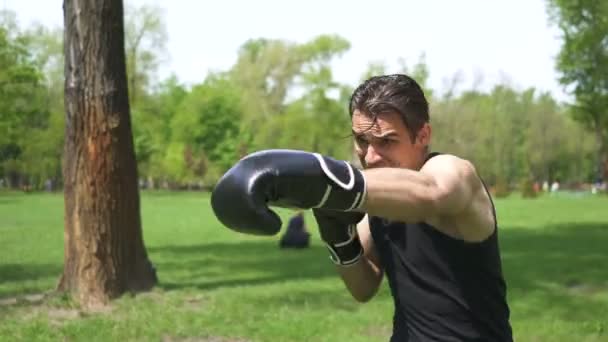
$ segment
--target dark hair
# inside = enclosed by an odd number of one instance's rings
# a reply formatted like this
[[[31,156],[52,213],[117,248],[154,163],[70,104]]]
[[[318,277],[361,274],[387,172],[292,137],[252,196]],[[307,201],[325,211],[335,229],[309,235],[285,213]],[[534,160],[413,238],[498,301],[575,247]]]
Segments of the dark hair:
[[[365,114],[370,115],[376,118],[379,113],[395,112],[400,115],[405,125],[410,132],[412,141],[414,141],[418,132],[429,120],[429,106],[422,89],[415,80],[404,74],[393,74],[389,75],[375,76],[363,82],[352,94],[349,105],[349,111],[351,118],[354,111],[358,110]]]

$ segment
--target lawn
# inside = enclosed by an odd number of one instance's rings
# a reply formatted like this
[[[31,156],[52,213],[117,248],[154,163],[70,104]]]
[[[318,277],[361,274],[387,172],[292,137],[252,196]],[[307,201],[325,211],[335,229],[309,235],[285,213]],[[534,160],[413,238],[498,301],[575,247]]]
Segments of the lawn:
[[[0,341],[240,341],[387,341],[391,328],[392,304],[386,283],[376,298],[367,304],[358,304],[349,297],[319,241],[311,216],[306,217],[315,234],[312,247],[306,250],[286,251],[277,249],[277,237],[255,237],[238,234],[221,227],[210,210],[208,195],[199,193],[142,193],[142,213],[145,243],[159,276],[159,285],[150,293],[122,296],[104,312],[84,313],[67,297],[50,294],[63,268],[63,197],[59,194],[34,194],[0,193]],[[559,196],[528,200],[513,198],[497,200],[502,254],[516,341],[608,341],[608,198]],[[282,210],[283,218],[290,213]]]

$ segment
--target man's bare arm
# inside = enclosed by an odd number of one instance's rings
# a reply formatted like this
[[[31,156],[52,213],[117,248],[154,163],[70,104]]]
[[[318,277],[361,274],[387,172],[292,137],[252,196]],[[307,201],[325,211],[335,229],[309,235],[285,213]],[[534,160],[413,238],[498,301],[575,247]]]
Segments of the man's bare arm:
[[[383,275],[383,271],[376,251],[368,222],[367,215],[357,226],[360,241],[364,249],[364,253],[360,260],[354,264],[349,266],[337,266],[338,271],[349,291],[356,300],[360,302],[368,302],[377,292],[381,283]]]
[[[489,200],[476,173],[474,166],[466,160],[450,155],[440,155],[429,160],[420,171],[392,168],[383,168],[364,170],[367,187],[367,195],[363,208],[369,215],[380,216],[391,220],[411,223],[437,221],[441,218],[448,218],[473,222],[472,227],[481,226],[488,227],[492,225],[484,225],[489,217]],[[477,220],[476,215],[481,217],[486,221]],[[477,231],[470,233],[477,236]],[[483,222],[477,226],[477,221]]]

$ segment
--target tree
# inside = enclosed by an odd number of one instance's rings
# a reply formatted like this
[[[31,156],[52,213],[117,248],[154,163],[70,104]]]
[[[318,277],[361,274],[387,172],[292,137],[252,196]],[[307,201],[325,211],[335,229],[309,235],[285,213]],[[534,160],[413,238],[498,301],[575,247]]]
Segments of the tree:
[[[387,67],[386,62],[379,60],[375,60],[377,61],[372,61],[368,62],[367,67],[367,68],[363,73],[359,81],[362,82],[374,76],[376,76],[383,75],[387,73]]]
[[[28,133],[22,143],[23,147],[22,164],[23,171],[28,175],[34,188],[42,188],[46,179],[51,179],[55,185],[61,185],[61,164],[65,119],[63,99],[64,95],[63,88],[64,63],[63,48],[63,28],[56,28],[50,29],[40,24],[36,24],[24,31],[23,36],[28,49],[37,68],[43,77],[44,89],[41,93],[42,100],[40,105],[44,112],[48,113],[47,125],[38,129],[28,129]]]
[[[64,179],[65,217],[64,270],[58,286],[58,290],[71,292],[83,307],[93,308],[102,305],[126,292],[150,289],[157,282],[154,269],[148,259],[142,236],[139,195],[137,185],[137,172],[131,127],[125,60],[123,17],[123,5],[121,0],[64,0],[65,45],[65,89],[66,119],[63,175]]]
[[[432,101],[434,94],[433,90],[428,86],[429,76],[430,78],[430,72],[428,66],[426,62],[426,55],[427,54],[423,53],[419,55],[418,59],[411,69],[407,64],[405,59],[401,58],[398,59],[399,68],[398,72],[407,74],[413,78],[421,87],[428,101]],[[455,83],[453,86],[455,87]]]
[[[301,44],[282,40],[258,39],[249,40],[240,47],[236,64],[231,69],[228,74],[233,81],[241,90],[243,109],[243,119],[242,123],[243,131],[255,132],[256,136],[252,137],[247,149],[260,149],[268,146],[266,140],[267,134],[260,136],[259,132],[263,131],[267,132],[268,122],[276,120],[283,121],[277,117],[284,114],[287,109],[289,96],[302,90],[306,91],[310,83],[307,75],[319,73],[328,68],[329,63],[333,58],[342,54],[350,48],[350,43],[345,39],[336,35],[319,35]]]
[[[594,132],[597,146],[597,177],[607,179],[606,165],[608,161],[608,27],[608,2],[593,0],[548,0],[548,9],[552,22],[557,25],[562,34],[563,44],[557,59],[556,67],[561,75],[559,80],[575,98],[575,102],[571,107],[574,117]]]
[[[284,108],[284,102],[290,87],[301,68],[305,57],[300,55],[297,44],[280,40],[273,40],[260,38],[247,40],[239,49],[236,63],[229,72],[230,76],[237,85],[241,87],[245,110],[244,125],[254,125],[266,120],[271,116],[279,114]]]
[[[566,144],[567,140],[573,136],[564,134],[566,122],[566,118],[559,110],[557,103],[551,98],[549,94],[545,93],[540,96],[536,102],[536,105],[528,114],[527,126],[525,132],[526,136],[527,164],[533,176],[538,180],[549,181],[556,178],[555,171],[555,166],[561,157],[563,157],[563,148]]]
[[[171,132],[170,125],[171,121],[177,112],[182,101],[188,93],[185,87],[179,82],[175,76],[171,76],[159,84],[155,88],[145,100],[140,102],[137,107],[132,108],[133,131],[134,137],[138,168],[141,177],[146,177],[150,186],[154,186],[154,179],[164,176],[162,164],[164,158],[171,138]]]
[[[127,56],[127,69],[129,84],[129,91],[131,104],[135,104],[140,98],[146,87],[150,85],[150,76],[157,68],[164,53],[167,39],[167,32],[162,9],[155,6],[143,5],[140,7],[127,6],[125,18],[125,45]]]
[[[206,176],[207,180],[212,183],[241,157],[239,148],[242,143],[242,138],[239,134],[239,121],[242,117],[242,111],[240,92],[227,77],[211,74],[203,84],[195,86],[190,93],[183,100],[171,122],[171,143],[166,154],[164,168],[174,180],[182,182],[191,182],[195,180],[201,180]]]
[[[342,37],[330,35],[321,35],[301,47],[302,53],[306,56],[308,61],[304,66],[299,78],[299,83],[304,91],[303,96],[288,108],[287,118],[299,117],[300,124],[297,120],[285,132],[291,135],[292,143],[306,142],[308,145],[305,149],[314,151],[340,158],[350,158],[353,148],[350,131],[350,118],[347,110],[348,106],[347,101],[341,102],[341,96],[335,98],[332,94],[342,94],[346,92],[345,86],[335,81],[330,66],[331,61],[335,58],[340,56],[350,48],[350,43]]]

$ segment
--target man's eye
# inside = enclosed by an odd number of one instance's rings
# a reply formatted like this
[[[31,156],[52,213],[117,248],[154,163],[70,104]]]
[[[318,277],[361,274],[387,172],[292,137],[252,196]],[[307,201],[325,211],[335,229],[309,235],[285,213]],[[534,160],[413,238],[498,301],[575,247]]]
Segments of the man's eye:
[[[380,138],[380,144],[383,146],[389,145],[393,143],[393,140],[391,139],[386,138],[382,138],[381,140]]]
[[[358,136],[354,139],[356,139],[357,144],[362,145],[366,145],[368,144],[367,140],[363,137],[362,136]]]

